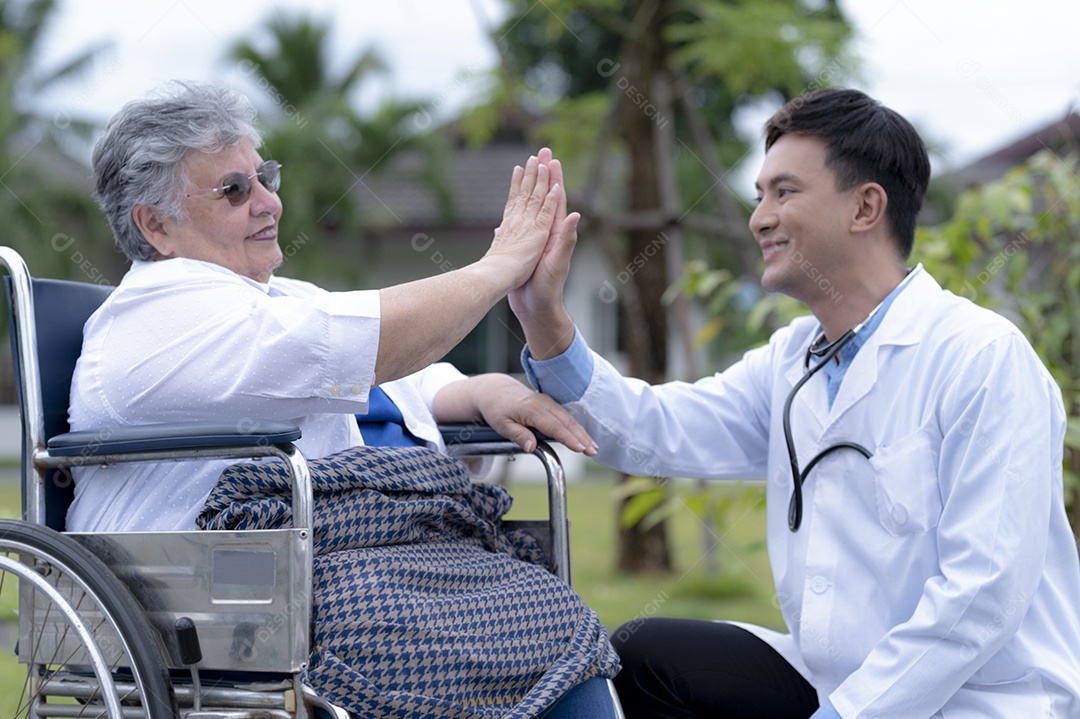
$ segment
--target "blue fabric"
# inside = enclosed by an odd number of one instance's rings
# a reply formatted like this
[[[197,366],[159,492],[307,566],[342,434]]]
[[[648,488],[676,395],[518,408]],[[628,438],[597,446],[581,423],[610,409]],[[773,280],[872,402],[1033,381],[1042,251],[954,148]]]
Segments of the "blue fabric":
[[[539,715],[535,719],[616,719],[617,716],[606,678],[594,677],[574,687],[553,705]],[[315,707],[315,714],[318,719],[333,719],[332,715],[321,707]]]
[[[534,388],[547,394],[561,404],[577,401],[582,397],[591,380],[594,366],[593,355],[575,326],[573,341],[565,353],[550,359],[541,361],[533,359],[527,346],[523,349],[521,359],[525,373],[530,383]]]
[[[554,704],[539,715],[536,719],[616,719],[616,714],[610,690],[606,678],[594,677],[574,687]]]
[[[812,715],[810,719],[843,719],[837,712],[831,703],[831,701],[828,701],[823,705]]]
[[[594,677],[574,687],[554,704],[538,715],[536,719],[617,719],[613,701],[606,678]],[[315,714],[318,719],[332,719],[332,715],[321,707],[315,707]]]
[[[907,285],[907,281],[902,281],[883,301],[880,308],[867,324],[850,340],[841,348],[837,356],[838,361],[831,361],[822,371],[826,378],[829,407],[831,408],[836,397],[843,379],[859,350],[880,325],[889,308],[895,299]]]
[[[370,389],[368,401],[369,407],[367,414],[357,414],[356,418],[365,444],[369,446],[415,446],[423,444],[405,428],[403,414],[384,391],[377,386]]]

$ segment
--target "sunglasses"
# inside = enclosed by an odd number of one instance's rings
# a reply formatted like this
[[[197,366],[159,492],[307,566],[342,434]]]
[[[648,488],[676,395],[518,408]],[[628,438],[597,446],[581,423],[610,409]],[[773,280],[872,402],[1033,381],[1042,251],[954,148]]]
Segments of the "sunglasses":
[[[268,190],[276,193],[280,187],[280,177],[281,164],[272,159],[261,164],[254,174],[232,173],[224,177],[220,186],[195,191],[184,196],[188,198],[214,192],[217,199],[226,198],[232,206],[238,206],[247,202],[250,197],[252,187],[251,180],[255,178]]]

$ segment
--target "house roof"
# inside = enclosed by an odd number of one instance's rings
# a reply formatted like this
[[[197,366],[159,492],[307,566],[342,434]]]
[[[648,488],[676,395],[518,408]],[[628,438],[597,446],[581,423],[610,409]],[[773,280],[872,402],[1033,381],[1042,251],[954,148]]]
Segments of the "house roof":
[[[529,156],[529,151],[524,144],[499,144],[480,148],[456,148],[448,154],[445,175],[453,209],[453,218],[442,217],[435,193],[419,179],[426,160],[418,151],[403,152],[392,160],[384,171],[367,176],[355,186],[354,193],[362,213],[379,225],[402,228],[429,227],[451,222],[459,228],[482,227],[489,230],[499,225],[507,198],[512,170],[515,165],[523,165]]]
[[[1000,178],[1011,168],[1020,164],[1040,150],[1049,149],[1057,153],[1062,153],[1070,149],[1080,148],[1080,114],[1071,110],[1065,117],[1042,127],[1032,132],[958,170],[946,174],[942,177],[962,188],[980,185]]]

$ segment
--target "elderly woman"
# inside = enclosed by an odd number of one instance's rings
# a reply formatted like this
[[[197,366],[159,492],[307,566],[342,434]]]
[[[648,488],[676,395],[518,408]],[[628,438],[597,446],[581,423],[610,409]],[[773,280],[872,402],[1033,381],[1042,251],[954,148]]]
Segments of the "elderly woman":
[[[249,418],[290,421],[303,430],[298,446],[310,460],[326,457],[361,445],[403,441],[444,450],[436,422],[483,420],[530,451],[534,445],[532,426],[577,451],[596,452],[590,436],[553,401],[505,375],[466,377],[447,364],[432,364],[465,336],[497,301],[527,282],[544,251],[562,250],[576,240],[576,215],[567,216],[559,166],[546,149],[513,171],[504,217],[486,254],[472,265],[424,280],[377,291],[329,292],[308,283],[274,276],[283,259],[277,236],[283,206],[278,196],[281,166],[258,153],[262,138],[253,126],[254,112],[247,100],[231,91],[202,84],[174,83],[160,96],[127,104],[108,124],[93,153],[97,197],[121,249],[131,261],[130,270],[84,328],[84,345],[72,382],[70,416],[71,429],[187,420],[232,421]],[[72,531],[103,531],[195,529],[196,518],[229,461],[127,464],[78,468],[67,526]],[[558,703],[542,699],[546,717],[575,715],[610,716],[612,708],[596,662]],[[564,584],[558,611],[572,607],[593,626],[594,644],[608,677],[617,665],[598,620]],[[510,623],[530,621],[526,609],[504,606]],[[479,677],[484,687],[494,678]]]
[[[97,198],[131,267],[110,297],[85,325],[83,350],[72,382],[71,428],[192,420],[235,420],[243,417],[292,421],[302,428],[299,448],[310,458],[319,458],[368,442],[353,416],[374,409],[412,441],[438,449],[444,448],[435,423],[482,419],[531,451],[533,426],[578,451],[593,452],[592,439],[558,405],[504,374],[467,378],[447,364],[432,364],[465,336],[497,301],[526,281],[547,244],[574,242],[577,215],[566,217],[564,192],[552,178],[560,169],[547,150],[514,170],[504,218],[487,253],[474,264],[430,278],[377,291],[327,292],[311,284],[273,275],[283,259],[278,237],[280,165],[261,156],[253,109],[245,98],[231,91],[201,84],[173,83],[162,96],[129,103],[109,122],[93,153]],[[86,467],[76,473],[75,498],[68,515],[68,527],[79,532],[194,528],[196,515],[227,461]]]

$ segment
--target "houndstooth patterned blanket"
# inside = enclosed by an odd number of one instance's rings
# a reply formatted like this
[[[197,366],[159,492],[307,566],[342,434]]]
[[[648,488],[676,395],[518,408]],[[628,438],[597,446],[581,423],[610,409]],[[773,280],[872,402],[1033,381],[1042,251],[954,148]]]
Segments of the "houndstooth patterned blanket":
[[[429,717],[461,719],[523,718],[535,716],[575,685],[594,676],[614,676],[619,662],[598,619],[572,589],[541,567],[542,552],[529,535],[501,530],[499,522],[513,501],[504,487],[471,482],[463,463],[422,447],[359,447],[309,464],[315,489],[314,632],[312,654],[305,681],[322,696],[361,717]],[[285,469],[280,463],[236,464],[224,472],[198,518],[200,526],[211,530],[287,527],[291,519],[291,496]]]

